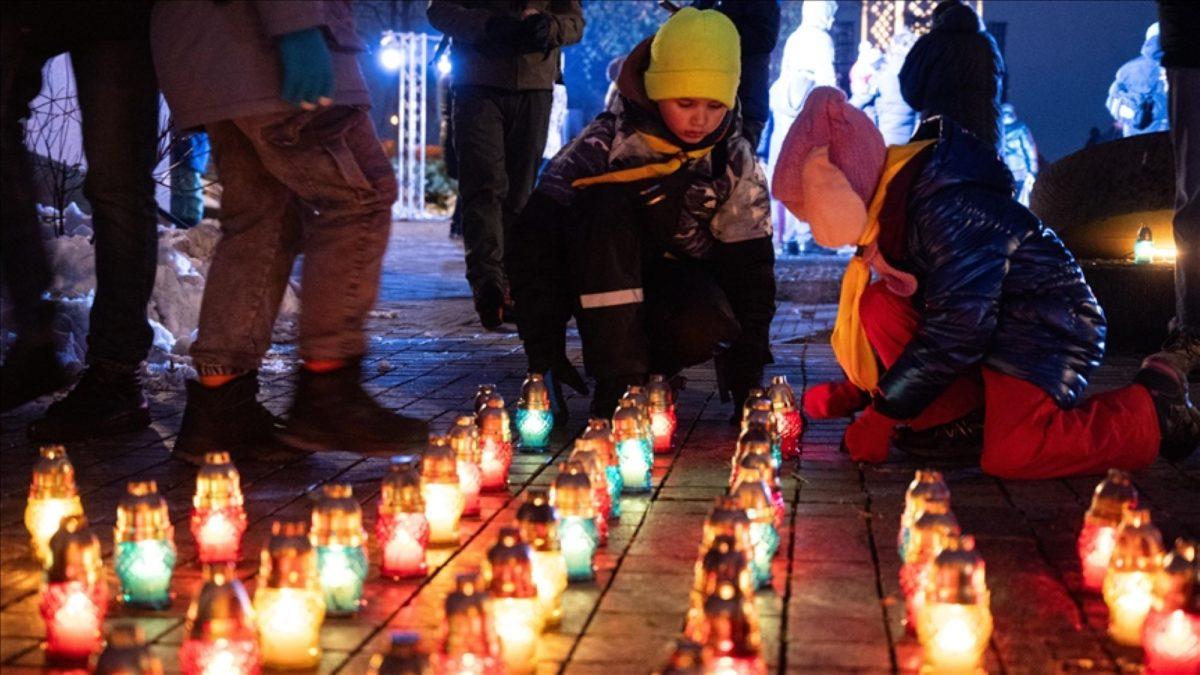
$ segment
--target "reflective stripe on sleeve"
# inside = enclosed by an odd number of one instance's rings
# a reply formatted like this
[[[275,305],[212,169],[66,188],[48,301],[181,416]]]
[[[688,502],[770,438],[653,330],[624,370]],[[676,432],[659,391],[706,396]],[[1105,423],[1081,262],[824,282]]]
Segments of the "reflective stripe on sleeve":
[[[631,288],[605,292],[580,295],[580,302],[583,309],[592,309],[638,303],[643,302],[643,288]]]

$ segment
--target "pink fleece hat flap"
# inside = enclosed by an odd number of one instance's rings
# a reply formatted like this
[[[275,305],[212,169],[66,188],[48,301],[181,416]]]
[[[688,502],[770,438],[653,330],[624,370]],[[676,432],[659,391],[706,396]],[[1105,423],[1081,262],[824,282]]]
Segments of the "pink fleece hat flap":
[[[885,164],[886,145],[879,131],[863,112],[849,103],[844,93],[834,87],[822,86],[811,91],[801,112],[788,131],[779,154],[772,179],[772,191],[775,198],[786,203],[792,211],[803,210],[804,198],[801,178],[803,168],[812,150],[827,145],[829,161],[844,174],[851,187],[865,204],[870,204]]]

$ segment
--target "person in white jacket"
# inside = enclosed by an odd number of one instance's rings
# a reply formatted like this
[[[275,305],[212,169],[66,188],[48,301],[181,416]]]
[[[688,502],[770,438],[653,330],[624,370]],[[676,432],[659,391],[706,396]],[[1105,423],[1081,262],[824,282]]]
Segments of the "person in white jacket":
[[[1113,118],[1120,126],[1124,137],[1167,130],[1169,126],[1167,110],[1167,86],[1165,69],[1161,66],[1162,52],[1159,42],[1159,25],[1156,21],[1146,31],[1144,42],[1139,55],[1121,66],[1109,90],[1106,106]]]
[[[811,90],[820,86],[836,86],[834,42],[830,34],[837,8],[836,0],[804,0],[801,24],[787,39],[782,56],[780,76],[771,86],[769,96],[772,119],[772,130],[768,151],[768,176],[772,174],[788,129],[799,114]],[[779,202],[773,202],[773,217],[777,248],[787,247],[795,253],[810,237],[808,225],[795,218]]]

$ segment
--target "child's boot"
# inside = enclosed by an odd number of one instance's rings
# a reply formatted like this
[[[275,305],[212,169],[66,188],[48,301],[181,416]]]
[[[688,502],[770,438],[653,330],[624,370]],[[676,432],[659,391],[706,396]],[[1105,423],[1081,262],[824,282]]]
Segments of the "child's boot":
[[[1164,458],[1173,461],[1185,459],[1200,446],[1200,411],[1191,403],[1187,387],[1187,375],[1169,360],[1156,354],[1144,359],[1141,369],[1134,378],[1134,382],[1146,388],[1152,397],[1157,415],[1161,437],[1159,454]]]
[[[380,406],[361,386],[361,360],[354,360],[334,370],[326,372],[314,372],[305,367],[301,369],[295,396],[279,439],[290,446],[309,451],[339,450],[367,455],[394,455],[406,444],[425,443],[430,429],[425,421],[398,415]]]
[[[177,457],[193,463],[200,463],[207,452],[233,451],[272,444],[274,435],[282,428],[278,419],[257,401],[259,389],[258,370],[253,370],[242,374],[216,387],[205,386],[198,381],[190,380],[186,383],[187,401],[179,433],[172,452]]]
[[[868,394],[849,381],[821,383],[807,388],[802,397],[802,406],[806,415],[812,419],[831,419],[851,416],[866,407],[870,400]]]

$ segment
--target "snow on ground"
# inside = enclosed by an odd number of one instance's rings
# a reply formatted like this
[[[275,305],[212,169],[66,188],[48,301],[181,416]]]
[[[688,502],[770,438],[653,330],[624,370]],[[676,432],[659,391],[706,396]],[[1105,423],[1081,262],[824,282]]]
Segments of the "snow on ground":
[[[216,221],[206,220],[191,229],[158,228],[158,262],[154,290],[146,312],[154,334],[153,348],[145,361],[146,388],[153,391],[182,389],[184,380],[196,376],[187,353],[195,337],[205,280],[220,233]],[[64,363],[74,370],[82,368],[86,355],[88,320],[95,292],[95,264],[91,217],[72,203],[61,212],[64,236],[55,236],[53,224],[61,215],[52,207],[38,206],[44,238],[54,274],[50,295],[60,309],[55,326],[60,342],[60,353]],[[294,281],[285,294],[274,336],[276,342],[288,342],[294,339],[299,307]],[[267,358],[263,367],[278,373],[289,367],[278,358]],[[6,343],[12,335],[4,335]]]

